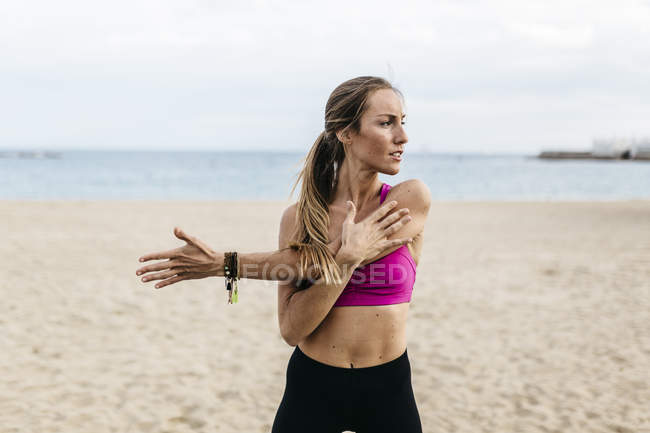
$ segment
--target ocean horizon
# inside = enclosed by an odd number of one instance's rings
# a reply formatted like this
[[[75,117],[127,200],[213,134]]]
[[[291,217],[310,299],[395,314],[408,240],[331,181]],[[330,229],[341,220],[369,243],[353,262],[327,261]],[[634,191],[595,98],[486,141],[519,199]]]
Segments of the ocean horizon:
[[[183,151],[29,150],[1,149],[0,154],[0,200],[107,200],[122,199],[187,200],[295,200],[299,191],[290,196],[292,187],[307,151],[210,151],[188,150]],[[558,200],[605,200],[650,199],[650,163],[641,161],[595,160],[542,160],[531,154],[479,153],[445,153],[411,152],[406,150],[399,174],[393,176],[379,174],[379,179],[392,185],[411,178],[419,178],[429,186],[434,200],[494,200],[517,201]]]

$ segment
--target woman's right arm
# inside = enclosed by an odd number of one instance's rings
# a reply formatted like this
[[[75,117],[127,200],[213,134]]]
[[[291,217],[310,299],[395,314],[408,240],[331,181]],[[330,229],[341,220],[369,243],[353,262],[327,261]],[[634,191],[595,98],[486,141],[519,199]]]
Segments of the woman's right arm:
[[[294,283],[283,281],[278,281],[278,314],[281,336],[291,346],[295,346],[314,331],[327,315],[349,281],[354,271],[362,261],[345,254],[345,252],[339,252],[334,258],[339,267],[341,275],[340,282],[327,285],[322,277],[315,281],[308,289],[298,291]]]
[[[307,335],[313,331],[322,320],[322,311],[329,311],[328,305],[333,305],[358,265],[357,261],[343,252],[339,253],[342,238],[338,237],[336,248],[333,254],[341,272],[344,283],[328,286],[322,283],[322,279],[317,280],[306,290],[297,290],[296,281],[286,280],[278,281],[278,312],[279,326],[282,337],[289,345],[295,346]],[[295,226],[295,205],[292,205],[283,212],[279,230],[278,251],[290,250],[288,245]],[[294,314],[298,309],[302,309],[303,314]]]

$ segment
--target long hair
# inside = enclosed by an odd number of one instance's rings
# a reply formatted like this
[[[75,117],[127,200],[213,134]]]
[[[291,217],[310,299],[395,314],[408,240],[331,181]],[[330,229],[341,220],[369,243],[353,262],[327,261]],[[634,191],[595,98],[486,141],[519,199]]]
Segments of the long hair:
[[[308,268],[313,267],[316,272],[315,278],[323,277],[327,285],[341,280],[341,274],[338,266],[328,247],[329,209],[338,181],[338,170],[346,157],[343,143],[336,137],[336,132],[346,128],[359,134],[361,125],[360,119],[367,108],[367,101],[373,92],[380,89],[392,89],[401,97],[401,93],[382,77],[362,76],[345,81],[337,87],[329,96],[325,109],[325,129],[319,135],[304,159],[304,165],[299,173],[291,191],[292,195],[301,180],[302,184],[296,212],[296,229],[289,244],[290,248],[298,252],[301,275],[308,275]]]

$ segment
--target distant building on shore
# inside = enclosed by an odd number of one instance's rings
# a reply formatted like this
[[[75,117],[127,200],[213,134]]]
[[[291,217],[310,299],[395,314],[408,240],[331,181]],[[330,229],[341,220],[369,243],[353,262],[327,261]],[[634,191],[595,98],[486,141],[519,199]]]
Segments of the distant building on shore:
[[[639,140],[635,139],[621,138],[614,138],[610,139],[594,139],[593,141],[592,152],[595,157],[608,157],[616,159],[635,159],[636,156],[650,155],[650,139],[644,138]]]
[[[538,157],[544,159],[598,159],[629,160],[650,160],[650,138],[635,139],[623,138],[601,138],[593,140],[591,151],[541,151]]]

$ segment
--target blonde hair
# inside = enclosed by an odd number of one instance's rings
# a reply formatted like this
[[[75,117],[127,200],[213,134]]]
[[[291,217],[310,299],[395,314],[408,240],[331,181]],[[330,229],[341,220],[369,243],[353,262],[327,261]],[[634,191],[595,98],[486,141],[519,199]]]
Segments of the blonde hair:
[[[362,76],[345,81],[336,87],[329,97],[325,109],[325,129],[318,137],[305,157],[303,167],[299,173],[291,191],[291,196],[302,179],[302,185],[296,213],[296,231],[293,235],[289,247],[298,252],[301,275],[307,275],[310,267],[316,271],[314,278],[323,277],[327,285],[341,280],[341,274],[338,266],[328,247],[329,209],[338,181],[338,171],[345,157],[345,148],[335,133],[346,128],[359,133],[361,125],[360,120],[367,107],[367,102],[372,92],[381,89],[391,89],[401,96],[399,90],[393,87],[390,82],[380,77]]]

